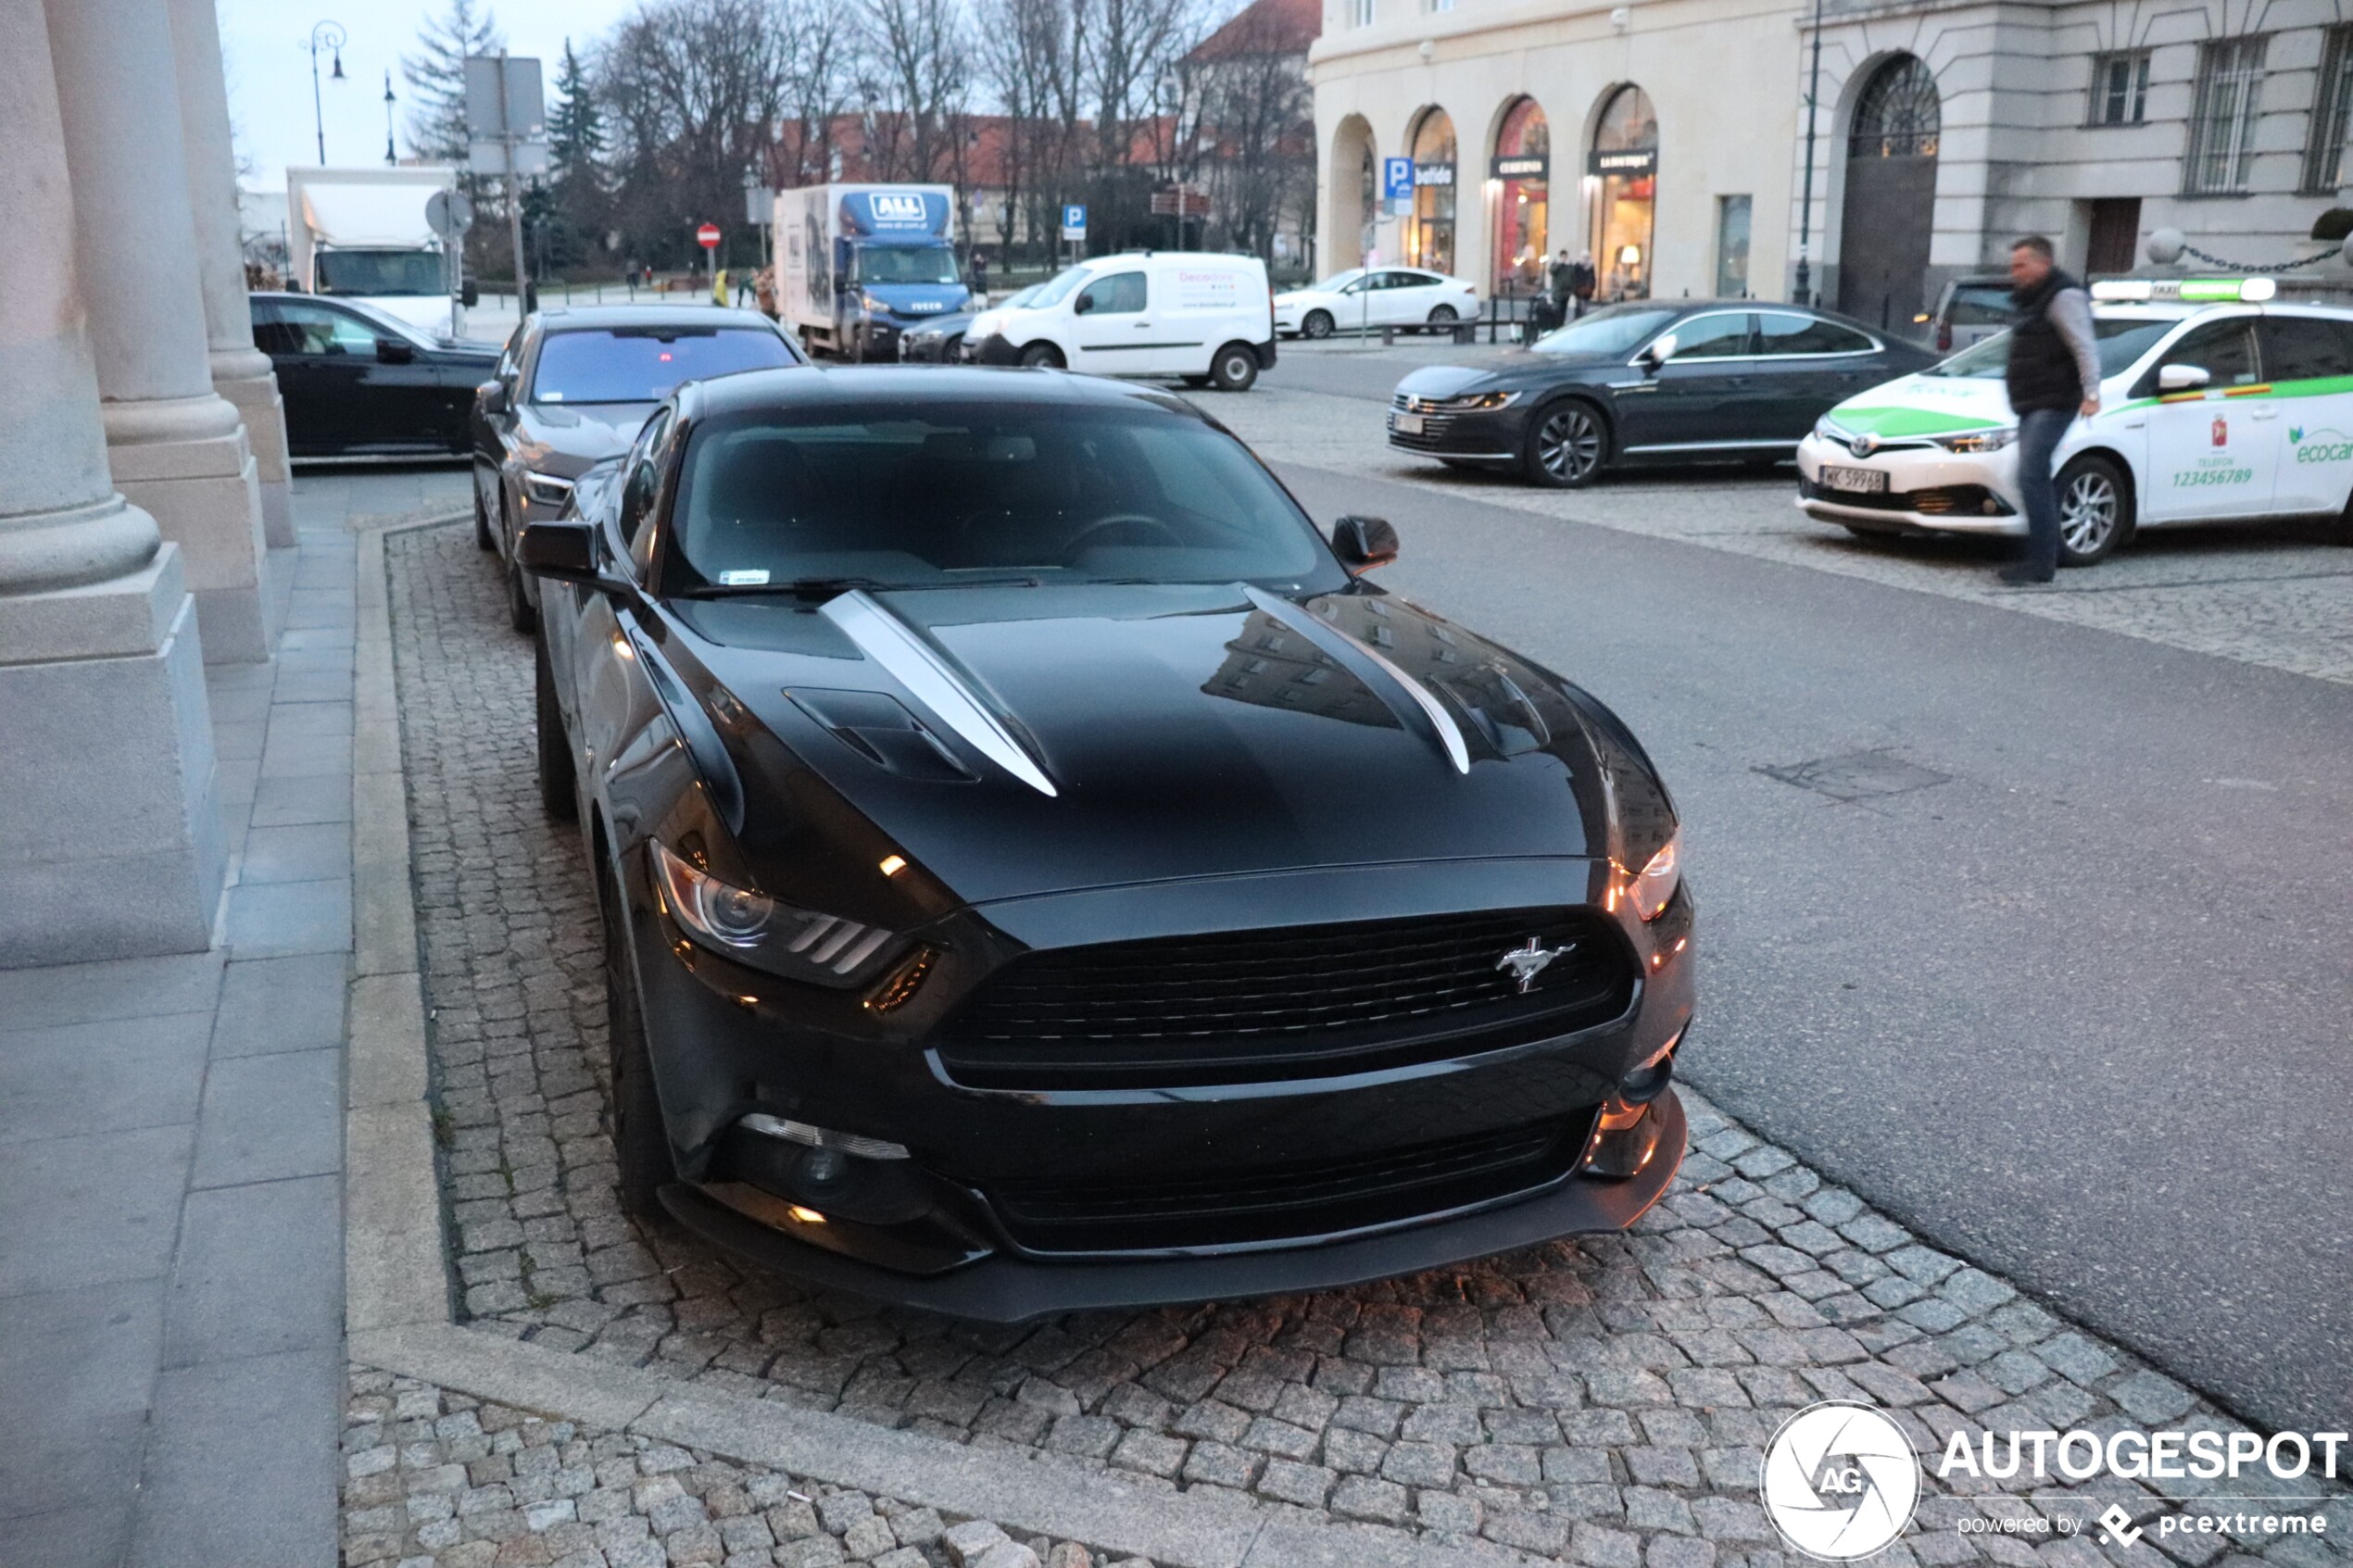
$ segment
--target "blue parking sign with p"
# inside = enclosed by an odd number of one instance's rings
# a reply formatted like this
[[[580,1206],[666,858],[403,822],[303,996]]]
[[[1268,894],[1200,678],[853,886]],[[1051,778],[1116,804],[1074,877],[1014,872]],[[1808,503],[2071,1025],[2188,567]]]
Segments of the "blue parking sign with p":
[[[1065,240],[1084,239],[1087,226],[1087,207],[1081,204],[1071,204],[1063,206],[1062,225]]]
[[[1414,164],[1409,157],[1396,157],[1383,159],[1383,195],[1385,200],[1395,201],[1408,200],[1414,195]]]

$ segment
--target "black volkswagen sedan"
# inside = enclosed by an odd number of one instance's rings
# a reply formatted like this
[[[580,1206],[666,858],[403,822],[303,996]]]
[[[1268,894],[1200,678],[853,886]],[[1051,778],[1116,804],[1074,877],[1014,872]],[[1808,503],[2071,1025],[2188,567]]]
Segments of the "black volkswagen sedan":
[[[1666,1189],[1685,1142],[1671,1063],[1692,1014],[1692,912],[1670,798],[1637,741],[1599,702],[1548,670],[1378,589],[1363,575],[1397,552],[1388,522],[1344,517],[1328,541],[1244,445],[1175,396],[1051,371],[882,369],[743,374],[680,388],[622,461],[583,479],[571,517],[523,530],[522,559],[546,580],[538,697],[541,785],[550,811],[579,817],[606,926],[615,1135],[623,1199],[804,1279],[981,1320],[1336,1286],[1631,1223]]]
[[[1718,461],[1777,462],[1788,458],[1823,413],[1856,392],[1926,367],[1935,357],[1846,319],[1801,307],[1748,301],[1630,302],[1602,308],[1521,348],[1416,370],[1398,384],[1388,419],[1390,447],[1455,466],[1516,470],[1541,486],[1582,486],[1611,467]]]
[[[807,365],[806,356],[773,320],[758,312],[711,306],[612,306],[548,308],[521,321],[473,398],[474,511],[476,544],[509,562],[508,596],[510,622],[522,633],[533,630],[537,591],[514,563],[514,536],[527,522],[558,515],[580,473],[624,451],[656,405],[682,382],[749,370]]]
[[[293,456],[462,454],[469,446],[469,417],[476,386],[490,373],[498,351],[488,344],[437,341],[397,319],[359,302],[285,293],[256,293],[249,295],[255,344],[271,361],[283,402],[288,447]]]

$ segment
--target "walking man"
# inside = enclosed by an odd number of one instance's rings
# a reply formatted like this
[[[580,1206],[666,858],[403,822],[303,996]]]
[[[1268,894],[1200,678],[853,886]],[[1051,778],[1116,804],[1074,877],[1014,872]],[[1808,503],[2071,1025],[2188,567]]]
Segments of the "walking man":
[[[1581,251],[1571,270],[1571,290],[1575,302],[1572,312],[1579,318],[1590,308],[1598,286],[1598,277],[1592,251]]]
[[[2052,456],[2075,419],[2098,412],[2100,374],[2089,295],[2082,284],[2055,266],[2053,245],[2045,236],[2031,235],[2016,240],[2008,256],[2015,319],[2009,345],[2006,380],[2008,400],[2018,418],[2018,481],[2028,527],[2026,554],[1998,573],[2003,583],[2020,584],[2052,582],[2058,562],[2060,521]]]

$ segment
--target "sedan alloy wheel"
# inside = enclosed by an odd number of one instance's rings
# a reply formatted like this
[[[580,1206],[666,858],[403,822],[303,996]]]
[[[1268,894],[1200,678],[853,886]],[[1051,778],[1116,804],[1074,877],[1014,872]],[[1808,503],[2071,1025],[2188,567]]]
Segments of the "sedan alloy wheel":
[[[2068,565],[2088,565],[2106,558],[2122,543],[2131,527],[2130,508],[2120,474],[2106,459],[2088,456],[2070,465],[2057,482],[2062,560]]]
[[[1311,340],[1321,340],[1330,337],[1334,331],[1334,321],[1329,312],[1319,308],[1311,311],[1302,320],[1301,329],[1302,336]]]
[[[1529,477],[1538,483],[1556,487],[1578,487],[1591,483],[1602,467],[1607,441],[1598,417],[1588,405],[1571,400],[1540,413],[1529,432],[1526,467]]]

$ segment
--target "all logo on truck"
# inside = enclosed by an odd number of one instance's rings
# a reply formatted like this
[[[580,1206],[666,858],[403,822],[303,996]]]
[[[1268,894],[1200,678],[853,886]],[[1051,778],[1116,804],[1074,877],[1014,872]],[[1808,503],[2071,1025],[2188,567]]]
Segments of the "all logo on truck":
[[[925,207],[922,196],[913,194],[875,193],[870,196],[871,209],[877,221],[924,221]]]

